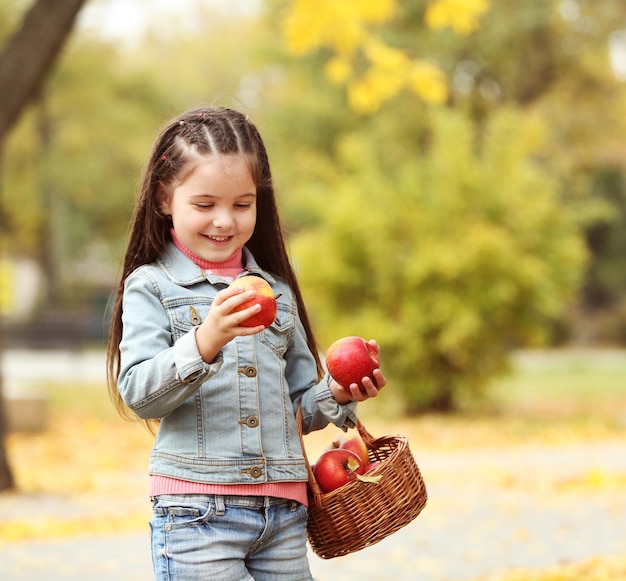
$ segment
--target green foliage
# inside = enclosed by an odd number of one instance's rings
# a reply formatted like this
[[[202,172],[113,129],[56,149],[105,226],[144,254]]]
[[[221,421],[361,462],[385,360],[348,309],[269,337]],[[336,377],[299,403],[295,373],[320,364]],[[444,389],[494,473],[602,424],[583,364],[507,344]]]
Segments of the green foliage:
[[[138,174],[147,152],[147,130],[156,130],[162,119],[158,88],[150,79],[119,68],[119,55],[112,47],[93,41],[82,42],[78,39],[50,81],[50,87],[42,102],[28,111],[8,140],[4,180],[3,209],[8,218],[9,235],[5,247],[36,256],[42,244],[58,244],[54,251],[63,253],[62,259],[73,260],[83,257],[85,252],[107,240],[123,242],[129,208]],[[46,239],[52,229],[62,241]]]
[[[626,17],[626,4],[621,0],[580,0],[568,2],[537,0],[522,2],[493,2],[484,17],[479,33],[463,40],[449,34],[444,42],[430,35],[422,41],[431,43],[436,56],[450,73],[455,103],[465,105],[475,119],[485,118],[506,103],[518,103],[528,111],[539,115],[549,123],[550,135],[547,147],[554,174],[560,181],[565,203],[575,208],[580,222],[585,225],[591,256],[577,310],[585,313],[584,320],[570,316],[563,321],[572,339],[582,336],[599,344],[617,340],[618,336],[598,320],[603,317],[610,321],[621,320],[621,328],[625,329],[626,284],[616,273],[625,272],[626,240],[622,234],[626,229],[626,192],[621,185],[626,174],[623,138],[626,128],[626,85],[623,78],[613,70],[610,49],[618,40],[623,48],[622,24]]]
[[[0,5],[0,44],[4,42],[14,31],[20,20],[19,20],[29,7],[27,0],[4,0]]]
[[[557,197],[558,187],[536,156],[542,144],[543,128],[538,121],[521,122],[519,111],[505,109],[493,116],[482,134],[462,114],[444,109],[434,112],[429,129],[428,145],[420,155],[415,144],[412,163],[399,164],[393,173],[387,170],[371,141],[356,133],[342,141],[337,154],[344,169],[343,177],[319,192],[319,204],[327,210],[324,223],[298,234],[293,245],[301,280],[320,324],[325,344],[342,335],[355,334],[377,338],[383,347],[384,370],[405,398],[409,412],[431,407],[450,409],[462,398],[484,390],[490,378],[506,366],[508,354],[514,345],[540,343],[547,319],[557,316],[565,300],[574,293],[585,255],[576,223]]]
[[[588,228],[593,261],[587,276],[619,303],[623,290],[624,223],[623,152],[626,86],[611,74],[606,41],[626,11],[623,0],[492,2],[477,33],[464,37],[424,26],[426,0],[402,1],[396,17],[379,29],[382,39],[414,56],[426,55],[450,74],[450,108],[432,111],[407,91],[374,116],[362,117],[349,108],[344,87],[329,85],[324,74],[326,52],[301,59],[288,59],[277,32],[280,12],[274,3],[264,3],[265,15],[223,12],[198,2],[185,29],[173,21],[131,44],[118,46],[77,30],[47,87],[43,107],[32,108],[6,142],[2,195],[2,242],[5,248],[45,261],[41,248],[51,245],[56,262],[90,277],[117,269],[137,180],[156,131],[169,115],[200,102],[234,105],[249,111],[265,137],[294,254],[323,345],[347,333],[379,339],[388,374],[414,410],[432,406],[447,407],[486,388],[489,379],[505,366],[511,346],[541,343],[549,323],[576,290],[584,253],[576,226]],[[27,1],[13,0],[0,10],[0,38],[8,33]],[[94,272],[79,262],[101,248]],[[51,131],[47,143],[41,134],[41,115]]]
[[[47,84],[44,94],[25,114],[7,140],[3,167],[0,241],[8,252],[34,258],[41,264],[51,286],[64,285],[65,301],[72,302],[78,290],[76,275],[89,283],[112,284],[110,272],[115,272],[124,246],[134,196],[142,167],[148,156],[151,143],[160,127],[169,116],[189,106],[235,94],[247,65],[252,55],[240,49],[234,39],[232,26],[245,35],[246,21],[217,22],[209,11],[199,11],[197,24],[205,22],[202,32],[212,31],[211,42],[203,41],[196,34],[184,37],[180,30],[147,38],[136,46],[120,45],[76,32]],[[62,271],[66,276],[64,281],[50,279],[61,276]],[[224,47],[216,52],[213,42]]]

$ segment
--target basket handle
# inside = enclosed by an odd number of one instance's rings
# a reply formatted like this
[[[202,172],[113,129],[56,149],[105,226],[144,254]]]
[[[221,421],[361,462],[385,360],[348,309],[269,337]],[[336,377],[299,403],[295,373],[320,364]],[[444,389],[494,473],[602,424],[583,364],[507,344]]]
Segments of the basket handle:
[[[302,426],[303,422],[303,417],[301,405],[299,405],[296,414],[296,420],[302,451],[306,466],[308,475],[308,482],[311,494],[315,503],[321,507],[321,498],[322,492],[316,479],[307,455],[303,437],[303,430]]]
[[[365,427],[363,423],[357,418],[357,425],[356,427],[361,437],[368,448],[370,448],[372,443],[375,439],[368,431]]]
[[[308,479],[309,485],[313,499],[317,506],[321,506],[321,498],[324,493],[321,489],[316,479],[307,455],[303,437],[303,430],[302,426],[303,422],[303,417],[301,405],[299,405],[296,414],[296,421],[298,429],[301,446],[308,474]],[[357,428],[365,444],[369,448],[374,439],[372,435],[367,430],[361,421],[357,419]]]

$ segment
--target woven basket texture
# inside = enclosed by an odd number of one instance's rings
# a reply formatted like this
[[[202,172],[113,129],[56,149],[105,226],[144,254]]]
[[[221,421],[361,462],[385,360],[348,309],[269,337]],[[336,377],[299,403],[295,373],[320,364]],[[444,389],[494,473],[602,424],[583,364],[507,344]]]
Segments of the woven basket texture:
[[[427,490],[419,468],[404,436],[385,436],[374,439],[359,420],[357,428],[368,449],[370,462],[377,461],[381,464],[367,475],[381,477],[377,483],[354,480],[326,494],[319,487],[307,458],[309,478],[309,515],[307,535],[312,549],[320,558],[328,559],[353,553],[378,542],[407,525],[417,517],[427,503]]]

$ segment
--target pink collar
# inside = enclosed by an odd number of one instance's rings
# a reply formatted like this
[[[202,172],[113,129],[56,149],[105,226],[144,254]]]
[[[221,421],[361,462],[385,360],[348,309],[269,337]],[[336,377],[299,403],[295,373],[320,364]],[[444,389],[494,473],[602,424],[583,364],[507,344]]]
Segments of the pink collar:
[[[220,275],[234,276],[243,271],[242,254],[243,256],[242,248],[238,249],[233,255],[226,260],[221,262],[212,262],[204,259],[191,251],[181,242],[172,227],[171,232],[172,240],[177,248],[204,270],[209,270],[214,273]]]

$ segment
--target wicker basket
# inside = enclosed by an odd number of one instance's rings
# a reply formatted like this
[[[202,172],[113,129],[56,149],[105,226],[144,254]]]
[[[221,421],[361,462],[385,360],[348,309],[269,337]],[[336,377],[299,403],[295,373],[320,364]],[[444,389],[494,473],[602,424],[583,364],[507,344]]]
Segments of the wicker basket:
[[[363,482],[356,480],[325,494],[317,483],[303,446],[309,477],[309,502],[308,539],[312,549],[320,558],[327,559],[346,555],[377,543],[408,524],[419,515],[427,502],[427,491],[421,474],[408,445],[408,439],[403,436],[386,436],[374,439],[359,420],[357,428],[368,449],[370,462],[379,461],[380,465],[367,476],[382,476],[378,483]],[[301,428],[300,412],[298,420]]]

